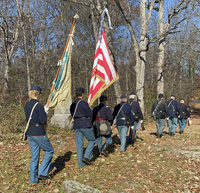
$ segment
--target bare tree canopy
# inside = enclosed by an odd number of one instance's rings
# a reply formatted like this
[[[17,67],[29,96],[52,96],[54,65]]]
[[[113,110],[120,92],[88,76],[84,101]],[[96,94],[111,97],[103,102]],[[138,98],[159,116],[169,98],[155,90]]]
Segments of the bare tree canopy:
[[[131,91],[135,91],[143,102],[142,107],[148,113],[150,105],[160,91],[168,97],[172,92],[183,98],[187,96],[192,97],[196,97],[196,92],[197,82],[199,75],[200,29],[199,22],[200,16],[199,11],[200,6],[199,1],[189,0],[163,1],[150,0],[133,1],[125,0],[121,1],[117,0],[106,1],[94,0],[51,0],[45,1],[37,0],[28,0],[24,1],[14,0],[1,0],[0,5],[0,55],[1,81],[0,85],[3,96],[7,94],[21,98],[26,95],[31,85],[40,85],[44,90],[45,96],[48,96],[57,68],[57,63],[61,56],[67,39],[74,15],[78,12],[80,18],[77,22],[76,33],[74,40],[74,47],[72,55],[72,93],[76,87],[81,86],[85,87],[88,94],[88,92],[98,32],[100,25],[101,12],[105,6],[108,8],[111,18],[113,30],[108,29],[107,20],[105,23],[105,31],[111,56],[117,70],[120,78],[118,82],[104,92],[108,96],[109,102],[113,102],[112,107],[122,93],[128,95]]]

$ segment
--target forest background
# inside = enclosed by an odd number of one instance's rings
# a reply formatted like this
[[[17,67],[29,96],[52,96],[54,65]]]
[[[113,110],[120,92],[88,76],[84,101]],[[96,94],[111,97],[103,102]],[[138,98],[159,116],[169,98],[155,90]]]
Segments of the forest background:
[[[49,0],[45,1],[37,0],[1,0],[0,5],[0,92],[0,127],[2,133],[7,132],[7,128],[13,132],[21,132],[21,127],[25,122],[23,111],[24,104],[28,99],[28,92],[31,86],[38,85],[42,88],[42,95],[41,102],[45,105],[57,70],[57,64],[61,57],[72,23],[74,15],[78,12],[79,18],[76,22],[76,27],[72,57],[72,94],[76,88],[81,86],[86,89],[85,100],[89,91],[90,80],[98,31],[100,25],[101,13],[104,7],[108,8],[114,30],[110,30],[106,20],[105,25],[105,31],[111,56],[120,78],[104,92],[108,97],[108,104],[112,109],[116,104],[121,94],[128,94],[132,91],[136,92],[138,96],[142,101],[142,107],[146,119],[151,118],[150,108],[158,93],[164,93],[166,101],[172,93],[177,96],[177,100],[183,97],[190,106],[192,100],[198,102],[200,93],[199,89],[200,71],[200,27],[199,23],[200,15],[200,4],[199,0],[154,0],[150,1],[146,0],[111,0],[107,1],[103,0]]]
[[[64,192],[62,184],[64,180],[73,180],[98,189],[103,192],[200,192],[200,151],[199,147],[200,131],[199,115],[200,103],[200,89],[199,85],[200,77],[200,0],[194,0],[47,0],[0,0],[0,7],[0,135],[0,181],[1,185],[0,192]],[[144,121],[146,130],[137,132],[138,140],[134,147],[130,144],[123,156],[120,152],[120,142],[117,129],[113,129],[113,141],[108,158],[99,158],[96,146],[94,150],[93,165],[79,170],[77,163],[75,137],[73,132],[53,126],[48,127],[47,133],[55,150],[52,161],[53,169],[50,174],[51,178],[50,182],[41,182],[35,187],[29,187],[29,164],[31,157],[28,142],[21,142],[21,136],[26,124],[23,107],[28,100],[28,92],[31,86],[38,85],[42,88],[41,103],[46,104],[57,69],[57,64],[61,57],[72,23],[74,15],[78,12],[79,18],[76,22],[76,27],[72,57],[72,100],[76,88],[82,86],[87,91],[83,99],[87,100],[95,50],[102,11],[105,6],[108,8],[114,30],[109,29],[106,20],[105,25],[105,32],[111,56],[119,75],[119,79],[103,93],[108,96],[108,104],[112,109],[117,102],[121,94],[128,94],[132,91],[137,92],[138,96],[142,101],[142,107],[145,117]],[[185,98],[187,104],[196,108],[191,115],[192,125],[186,127],[184,135],[179,135],[177,130],[175,137],[169,136],[167,126],[161,139],[156,138],[156,125],[152,121],[150,110],[152,104],[159,92],[163,92],[167,101],[171,94],[175,94],[177,99]],[[49,111],[48,119],[50,119],[53,111]]]

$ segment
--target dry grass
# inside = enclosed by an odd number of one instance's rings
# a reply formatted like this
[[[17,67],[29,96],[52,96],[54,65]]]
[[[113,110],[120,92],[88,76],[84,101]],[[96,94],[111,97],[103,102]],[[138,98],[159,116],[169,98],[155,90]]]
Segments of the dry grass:
[[[29,164],[31,156],[28,142],[23,143],[21,140],[21,135],[2,135],[0,138],[0,169],[0,192],[63,192],[62,183],[65,179],[75,180],[82,183],[98,189],[104,192],[160,192],[200,192],[200,128],[200,124],[199,117],[195,117],[191,126],[186,128],[184,135],[180,135],[176,133],[175,137],[170,137],[167,133],[167,128],[162,139],[157,139],[154,133],[156,132],[154,123],[147,124],[145,131],[137,131],[140,138],[133,148],[130,144],[127,148],[127,151],[123,154],[120,153],[120,146],[116,128],[113,135],[115,144],[112,147],[108,158],[97,158],[96,147],[94,154],[94,162],[92,166],[87,166],[78,170],[76,157],[73,152],[76,152],[74,134],[54,128],[49,131],[50,139],[54,147],[55,151],[52,162],[54,167],[51,173],[52,179],[47,182],[41,182],[34,187],[29,186]]]

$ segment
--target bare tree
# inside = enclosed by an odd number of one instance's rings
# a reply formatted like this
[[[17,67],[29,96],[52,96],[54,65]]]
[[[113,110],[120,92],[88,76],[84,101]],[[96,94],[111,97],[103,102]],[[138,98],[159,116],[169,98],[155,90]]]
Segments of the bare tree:
[[[189,4],[192,1],[190,0],[180,0],[179,2],[168,15],[166,22],[164,22],[164,0],[160,0],[159,3],[159,7],[153,8],[159,12],[159,16],[158,20],[159,26],[159,32],[158,37],[151,38],[157,40],[158,38],[159,50],[157,64],[156,63],[157,69],[157,94],[162,93],[164,93],[164,78],[163,73],[165,65],[164,61],[165,53],[166,39],[167,35],[174,33],[175,33],[179,32],[176,30],[181,23],[185,20],[187,16],[183,17],[179,20],[172,24],[174,25],[170,27],[171,21],[172,19],[182,12],[187,9]]]
[[[11,5],[9,1],[5,1],[4,10],[4,12],[1,12],[0,17],[1,18],[0,25],[0,30],[2,34],[3,44],[3,49],[4,53],[2,57],[3,58],[3,62],[2,63],[4,67],[4,80],[3,91],[5,94],[9,93],[9,72],[11,65],[12,61],[12,57],[18,40],[19,32],[19,18],[17,15],[13,15],[10,19],[8,15],[8,10],[10,6],[13,7],[15,7],[16,6],[12,4]],[[12,12],[16,13],[15,11]],[[11,18],[11,22],[10,20]]]
[[[136,31],[133,29],[132,22],[131,13],[130,11],[131,9],[128,1],[124,6],[128,7],[127,12],[125,7],[123,7],[119,1],[120,0],[115,0],[115,1],[121,12],[127,24],[131,34],[131,37],[136,57],[136,63],[135,67],[136,75],[136,91],[138,96],[141,100],[142,101],[141,106],[142,110],[144,110],[144,86],[145,66],[147,62],[146,59],[146,53],[148,49],[149,42],[148,29],[149,21],[152,13],[155,0],[151,1],[148,7],[149,8],[149,12],[147,14],[147,1],[145,0],[141,0],[140,5],[140,32],[139,43],[136,35]]]
[[[20,3],[19,0],[16,0],[18,12],[20,24],[22,30],[23,36],[24,53],[26,66],[27,76],[27,86],[28,90],[27,93],[28,93],[31,87],[30,75],[29,60],[27,44],[27,40],[26,31],[25,24],[26,26],[25,15],[26,15],[24,11],[23,12],[24,6],[24,0],[22,0]],[[26,9],[28,9],[29,5],[30,4],[26,4],[27,8],[26,6]]]

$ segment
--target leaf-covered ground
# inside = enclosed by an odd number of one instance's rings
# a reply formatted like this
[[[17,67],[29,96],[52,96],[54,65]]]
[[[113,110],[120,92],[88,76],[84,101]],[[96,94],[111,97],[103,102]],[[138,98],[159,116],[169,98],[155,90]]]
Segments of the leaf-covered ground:
[[[193,124],[185,129],[184,135],[179,135],[179,129],[174,137],[168,136],[166,127],[164,135],[161,139],[156,138],[155,134],[156,132],[155,123],[147,123],[145,131],[138,131],[139,138],[137,142],[134,146],[128,145],[126,153],[120,153],[119,137],[115,128],[113,131],[113,139],[114,143],[110,149],[109,157],[97,157],[97,148],[94,149],[93,165],[78,169],[76,154],[75,141],[74,133],[72,133],[54,128],[49,128],[48,134],[55,150],[52,162],[52,169],[50,175],[52,179],[48,181],[42,181],[34,187],[29,185],[29,165],[31,157],[28,141],[24,142],[21,141],[21,135],[4,135],[0,136],[0,192],[10,192],[15,193],[20,192],[63,192],[62,182],[66,179],[70,180],[74,180],[98,189],[102,192],[153,192],[200,192],[200,117],[192,115]],[[41,159],[44,153],[41,152]]]

